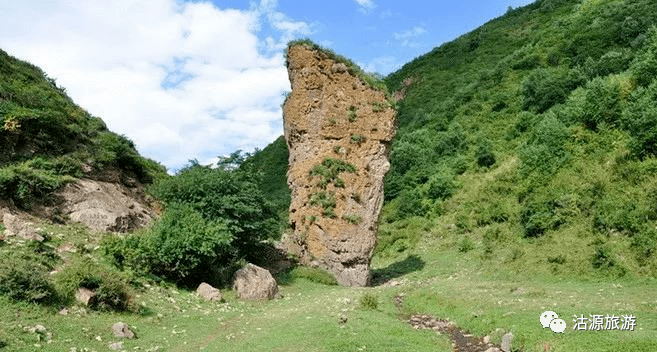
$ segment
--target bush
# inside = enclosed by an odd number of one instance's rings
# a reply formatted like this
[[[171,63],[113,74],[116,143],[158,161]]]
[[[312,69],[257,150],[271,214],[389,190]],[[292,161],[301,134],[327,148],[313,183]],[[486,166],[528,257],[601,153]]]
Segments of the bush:
[[[521,91],[523,98],[523,108],[537,113],[543,113],[554,105],[564,103],[570,92],[585,82],[583,75],[578,70],[565,70],[557,68],[541,68],[533,71],[522,83]]]
[[[629,99],[627,108],[623,111],[622,118],[622,126],[627,131],[631,138],[629,145],[630,149],[635,156],[641,159],[657,154],[657,81],[646,88],[640,87],[631,94]]]
[[[142,234],[131,235],[124,239],[116,240],[118,244],[111,241],[105,242],[105,252],[114,258],[118,265],[126,263],[142,271],[146,271],[183,285],[194,285],[203,280],[215,280],[212,276],[214,270],[227,266],[237,258],[237,249],[233,247],[233,237],[225,220],[220,218],[215,220],[207,220],[189,204],[172,203],[168,206],[159,222]]]
[[[156,183],[149,189],[154,196],[170,204],[178,203],[188,205],[207,222],[208,230],[213,233],[214,240],[221,242],[219,232],[223,233],[223,227],[227,226],[227,232],[233,239],[231,246],[236,248],[240,255],[249,255],[260,241],[278,236],[278,214],[264,195],[258,184],[260,176],[257,172],[248,168],[231,170],[231,165],[225,165],[215,169],[192,162],[192,164],[179,172],[175,177],[169,177]],[[206,224],[191,224],[197,217],[191,213],[191,209],[180,206],[173,211],[177,213],[184,212],[188,217],[189,223],[184,225],[177,222],[176,226],[190,227],[198,231]],[[174,218],[169,221],[175,222]]]
[[[54,297],[55,291],[50,281],[49,274],[49,268],[40,262],[36,256],[25,256],[2,252],[0,255],[0,294],[4,295],[14,300],[33,302],[45,302]]]
[[[359,224],[362,220],[361,216],[360,216],[356,214],[344,214],[343,213],[342,218],[352,224]]]
[[[591,260],[593,267],[597,269],[605,269],[613,267],[616,263],[616,260],[611,249],[604,245],[600,245],[596,247],[596,248]]]
[[[586,84],[584,104],[582,108],[582,114],[580,118],[586,127],[592,130],[597,130],[599,125],[604,124],[610,127],[614,127],[619,123],[622,111],[621,98],[621,88],[618,80],[596,78]]]
[[[365,310],[377,310],[378,308],[378,296],[374,294],[370,293],[365,293],[360,299],[359,305],[360,309]]]
[[[444,200],[450,198],[455,192],[457,188],[453,180],[453,176],[447,174],[439,173],[432,176],[431,177],[428,183],[427,196],[432,199],[439,200]]]
[[[324,191],[317,192],[313,192],[310,196],[309,201],[310,206],[315,206],[323,208],[323,215],[330,218],[335,218],[336,216],[334,210],[336,206],[335,194],[330,192]]]
[[[484,167],[488,168],[495,164],[496,161],[495,156],[492,150],[492,146],[489,141],[485,140],[478,147],[475,153],[475,156],[477,163],[480,167]]]
[[[643,52],[637,55],[631,66],[631,70],[639,85],[646,87],[646,86],[650,85],[657,76],[657,27],[653,26],[647,33],[647,43]]]
[[[530,137],[525,145],[520,148],[519,156],[522,163],[520,169],[521,173],[526,175],[535,171],[548,174],[556,171],[567,158],[567,156],[564,145],[570,137],[570,133],[564,124],[559,121],[553,114],[549,114],[533,128]]]
[[[459,243],[458,248],[459,252],[466,253],[474,249],[475,245],[473,241],[471,240],[469,236],[464,236]]]
[[[401,192],[398,198],[399,204],[397,211],[397,219],[402,219],[413,216],[421,216],[425,214],[426,210],[422,202],[422,195],[420,191],[416,189],[412,189],[408,190],[405,190]]]
[[[333,182],[336,187],[344,187],[344,183],[342,179],[339,178],[339,174],[343,172],[355,173],[356,169],[355,166],[343,160],[334,158],[325,158],[322,163],[313,167],[309,172],[309,176],[314,177],[319,177],[318,186],[325,190],[329,183]]]

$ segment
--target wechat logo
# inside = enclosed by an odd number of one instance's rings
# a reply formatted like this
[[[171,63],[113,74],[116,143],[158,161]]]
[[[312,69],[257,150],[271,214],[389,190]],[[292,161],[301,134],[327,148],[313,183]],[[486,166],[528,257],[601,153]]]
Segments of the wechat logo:
[[[551,311],[546,311],[541,314],[540,319],[541,324],[543,328],[549,327],[553,332],[558,333],[564,333],[566,328],[566,324],[564,320],[558,318],[558,316],[555,312]]]

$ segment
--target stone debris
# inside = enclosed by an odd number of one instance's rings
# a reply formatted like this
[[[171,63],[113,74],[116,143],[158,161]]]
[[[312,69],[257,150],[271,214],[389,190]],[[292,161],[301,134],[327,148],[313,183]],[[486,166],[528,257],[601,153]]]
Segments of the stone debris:
[[[412,315],[409,320],[409,323],[416,329],[431,329],[440,333],[445,333],[450,335],[454,344],[454,350],[460,352],[500,352],[500,349],[496,346],[490,343],[488,336],[483,338],[475,337],[459,329],[447,320],[440,320],[430,315]]]

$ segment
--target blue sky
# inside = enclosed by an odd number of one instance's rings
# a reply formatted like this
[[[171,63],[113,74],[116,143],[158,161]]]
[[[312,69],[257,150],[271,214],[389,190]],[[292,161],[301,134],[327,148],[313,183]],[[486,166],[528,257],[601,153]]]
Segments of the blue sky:
[[[144,0],[86,1],[51,0],[0,1],[0,48],[12,55],[37,65],[64,87],[74,100],[93,115],[103,118],[110,129],[133,139],[141,154],[161,162],[172,172],[183,166],[192,158],[206,164],[237,149],[248,151],[264,147],[283,133],[281,107],[284,93],[290,90],[283,54],[286,43],[293,39],[306,37],[351,59],[367,71],[388,74],[414,58],[505,13],[509,7],[525,6],[530,0],[391,1],[375,0],[335,0],[331,2],[288,0],[219,1]]]

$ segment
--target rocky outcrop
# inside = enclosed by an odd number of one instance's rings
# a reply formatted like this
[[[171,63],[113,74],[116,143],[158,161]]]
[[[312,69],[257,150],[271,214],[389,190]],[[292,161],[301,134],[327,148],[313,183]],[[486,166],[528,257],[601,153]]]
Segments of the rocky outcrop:
[[[243,268],[237,271],[234,279],[233,288],[236,292],[238,297],[243,299],[258,300],[272,299],[279,296],[278,286],[275,280],[269,271],[260,267],[249,263]]]
[[[384,93],[371,87],[355,74],[353,69],[329,54],[305,44],[297,44],[288,48],[288,74],[293,88],[284,105],[284,120],[285,136],[289,151],[288,184],[291,190],[290,221],[293,233],[287,243],[288,250],[298,256],[302,264],[316,264],[332,272],[341,285],[364,286],[369,282],[369,262],[376,239],[378,215],[383,201],[383,178],[389,168],[388,156],[389,146],[395,132],[395,111]]]

